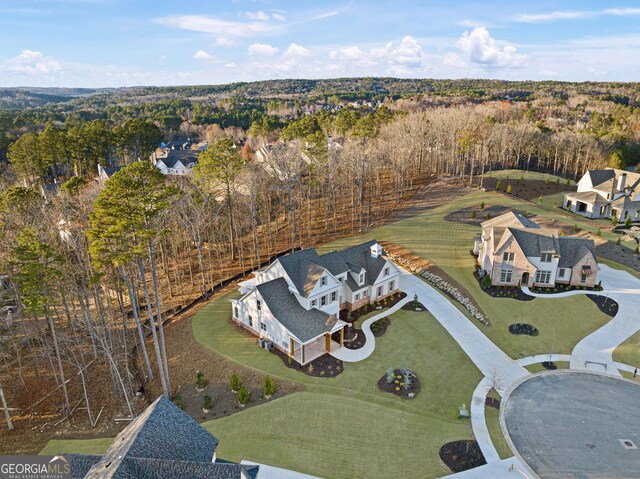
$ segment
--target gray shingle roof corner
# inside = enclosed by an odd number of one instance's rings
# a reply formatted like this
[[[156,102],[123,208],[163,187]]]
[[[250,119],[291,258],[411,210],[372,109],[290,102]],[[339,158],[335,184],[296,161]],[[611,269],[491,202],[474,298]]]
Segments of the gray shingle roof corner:
[[[70,462],[71,472],[71,479],[83,479],[92,467],[94,465],[102,459],[102,455],[84,454],[61,454]]]
[[[523,252],[528,257],[539,257],[543,253],[559,253],[559,245],[556,232],[549,230],[540,230],[522,229],[511,227],[508,229]]]
[[[102,459],[91,468],[86,476],[88,478],[122,478],[127,477],[129,466],[123,461],[127,458],[139,458],[178,461],[210,462],[217,447],[219,441],[206,430],[164,396],[161,396],[153,403],[116,437],[114,441]]]
[[[318,256],[315,249],[306,249],[278,258],[279,262],[293,283],[299,294],[305,296],[305,286],[307,282],[306,272],[309,266],[303,267],[303,263],[313,263]]]
[[[283,325],[287,330],[301,341],[306,342],[332,330],[339,320],[335,317],[316,309],[306,310],[299,303],[294,294],[290,292],[287,282],[283,277],[257,285],[256,287],[275,319]]]
[[[514,227],[521,227],[525,228],[538,229],[539,227],[536,223],[518,212],[512,210],[489,220],[487,220],[481,223],[481,228],[486,229],[492,227],[497,228],[501,227],[504,228],[513,226]]]
[[[242,465],[236,463],[177,461],[140,458],[126,458],[126,464],[127,474],[129,474],[126,479],[157,479],[161,478],[172,479],[196,479],[244,479],[243,475],[250,477],[248,473],[249,466]]]
[[[582,192],[575,192],[566,194],[567,198],[592,204],[603,203],[607,203],[607,200],[600,193],[593,191],[586,191]]]
[[[587,174],[590,176],[591,182],[594,188],[609,180],[615,178],[616,174],[614,169],[603,169],[601,170],[589,170]]]
[[[378,242],[374,239],[359,245],[353,246],[339,252],[346,263],[362,267],[366,270],[364,286],[370,286],[376,280],[387,262],[388,258],[383,250],[382,255],[375,258],[371,255],[370,247],[374,245]]]
[[[567,236],[559,237],[560,253],[559,267],[568,268],[573,268],[585,255],[590,253],[594,259],[597,259],[595,245],[593,241],[585,238]]]

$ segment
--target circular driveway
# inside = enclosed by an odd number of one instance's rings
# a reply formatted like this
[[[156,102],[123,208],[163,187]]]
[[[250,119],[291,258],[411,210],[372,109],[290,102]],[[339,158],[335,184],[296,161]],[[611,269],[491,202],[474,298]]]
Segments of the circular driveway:
[[[573,478],[578,479],[627,479],[640,477],[640,385],[612,377],[580,372],[555,372],[536,375],[516,386],[503,402],[501,410],[501,423],[512,446],[533,471],[543,479]]]

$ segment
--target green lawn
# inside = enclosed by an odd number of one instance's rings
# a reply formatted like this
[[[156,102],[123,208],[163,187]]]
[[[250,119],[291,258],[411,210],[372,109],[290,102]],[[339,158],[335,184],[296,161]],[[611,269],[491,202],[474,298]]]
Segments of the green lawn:
[[[470,252],[475,234],[480,231],[479,227],[446,221],[442,217],[451,212],[483,202],[487,205],[500,204],[548,216],[553,215],[532,204],[524,204],[517,200],[493,194],[477,191],[458,199],[454,203],[439,207],[412,218],[378,228],[363,236],[339,240],[323,246],[318,250],[325,251],[342,248],[372,238],[398,243],[439,266],[466,288],[483,309],[492,323],[491,327],[481,327],[483,332],[509,355],[514,358],[546,353],[568,354],[579,340],[600,327],[608,320],[587,297],[579,296],[557,299],[538,298],[532,301],[524,302],[504,298],[496,299],[484,294],[473,276],[474,260]],[[524,322],[535,325],[541,333],[537,337],[511,335],[508,331],[509,323]]]
[[[398,477],[432,478],[450,473],[438,458],[439,448],[446,442],[471,437],[470,421],[457,419],[459,405],[469,405],[473,391],[483,377],[463,351],[429,313],[400,311],[391,316],[392,322],[384,336],[376,339],[376,352],[365,361],[346,365],[343,373],[335,378],[314,378],[285,367],[278,357],[259,348],[229,324],[230,306],[227,295],[210,304],[194,317],[194,334],[198,340],[216,352],[264,373],[305,384],[305,390],[221,419],[207,422],[203,425],[220,439],[219,456],[231,460],[250,459],[329,478]],[[399,398],[379,390],[376,383],[388,368],[405,366],[411,368],[421,380],[421,392],[412,400]],[[102,452],[108,443],[102,441],[51,441],[43,452],[65,451]]]
[[[638,332],[630,337],[613,351],[613,360],[619,362],[640,368],[640,332]]]
[[[501,427],[499,420],[499,410],[491,407],[485,407],[485,419],[491,439],[501,459],[505,459],[513,456],[513,453],[509,447]]]
[[[548,178],[551,183],[555,183],[558,179],[561,185],[566,185],[566,179],[553,175],[531,171],[512,170],[503,170],[488,172],[485,173],[484,177],[504,178],[508,177],[513,180],[516,180],[521,178],[527,180],[539,180],[544,181]],[[570,180],[570,185],[574,186],[576,183],[572,180]]]

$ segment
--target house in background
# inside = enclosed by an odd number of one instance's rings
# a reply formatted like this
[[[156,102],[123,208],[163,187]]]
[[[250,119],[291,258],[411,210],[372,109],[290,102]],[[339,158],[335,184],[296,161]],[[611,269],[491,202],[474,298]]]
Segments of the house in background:
[[[577,192],[564,194],[563,208],[580,215],[590,218],[605,218],[612,219],[616,216],[621,223],[629,218],[635,222],[640,222],[640,173],[629,172],[617,169],[608,168],[601,170],[589,170],[580,180],[577,185]]]
[[[165,175],[190,175],[192,172],[194,167],[198,160],[199,151],[189,150],[177,150],[164,150],[164,153],[157,157],[155,161],[155,166]]]
[[[480,276],[489,275],[493,286],[539,286],[546,287],[562,284],[592,287],[596,284],[598,267],[596,259],[595,246],[593,241],[583,238],[568,236],[560,236],[556,230],[540,228],[537,224],[519,213],[512,211],[481,223],[482,233],[476,237],[473,250],[478,257]]]
[[[261,338],[271,341],[273,345],[303,365],[324,354],[342,347],[343,329],[348,324],[338,318],[340,310],[353,310],[382,299],[399,291],[400,270],[386,255],[383,248],[373,239],[368,242],[342,250],[320,255],[313,249],[304,250],[279,258],[262,271],[258,271],[251,280],[240,283],[240,296],[231,300],[233,320]],[[331,336],[339,332],[339,341],[335,342]]]
[[[104,167],[98,163],[98,176],[97,181],[103,184],[117,172],[123,168],[121,167]]]
[[[72,479],[150,479],[161,478],[184,479],[200,478],[205,479],[260,479],[260,466],[231,463],[217,460],[216,455],[219,440],[165,397],[161,396],[153,403],[121,432],[116,437],[104,455],[80,454],[66,454],[59,456],[69,463]]]

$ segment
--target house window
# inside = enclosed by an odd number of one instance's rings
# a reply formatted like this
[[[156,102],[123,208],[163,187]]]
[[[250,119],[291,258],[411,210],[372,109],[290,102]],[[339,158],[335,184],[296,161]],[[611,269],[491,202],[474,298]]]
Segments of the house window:
[[[327,280],[326,276],[322,276],[320,282],[321,286],[326,286],[327,284]]]
[[[317,300],[315,299],[311,301],[311,307],[316,307],[317,305]]]
[[[263,322],[261,322],[260,325],[262,331],[266,331],[267,327],[266,329],[266,324]]]
[[[320,298],[320,305],[322,306],[326,306],[327,302],[327,297],[328,296],[324,295]]]
[[[581,275],[581,281],[580,279],[581,284],[582,284],[586,283],[587,275],[584,271],[583,271]]]
[[[383,287],[381,286],[380,285],[377,289],[377,297],[382,296],[383,292]]]
[[[334,291],[331,294],[331,302],[335,302],[336,301],[337,293],[338,292]]]
[[[564,268],[560,268],[558,271],[558,278],[563,278],[565,277],[566,269]]]
[[[503,283],[510,283],[512,279],[512,270],[501,270],[501,276],[500,281]]]
[[[505,262],[509,262],[514,260],[514,253],[512,252],[504,252],[503,257],[503,261]]]
[[[360,300],[360,294],[358,293],[356,294],[355,294],[354,298],[355,302],[356,302]]]
[[[546,271],[538,270],[536,273],[535,279],[535,283],[546,284],[550,283],[551,273],[550,271]]]
[[[395,283],[396,282],[392,281],[390,282],[389,283],[389,292],[393,291],[395,288]]]
[[[256,301],[257,309],[257,310],[261,310],[261,301],[259,300]]]
[[[365,290],[362,294],[362,297],[363,299],[368,297],[368,291]]]
[[[249,315],[248,318],[248,323],[251,328],[255,327],[253,325],[253,320],[251,315]]]
[[[285,340],[284,341],[283,339],[282,344],[285,348],[289,348],[290,346],[289,341]]]
[[[386,267],[384,270],[384,275],[385,277],[389,275],[389,267]]]
[[[542,253],[541,256],[541,262],[547,262],[547,263],[552,261],[552,254],[550,253]]]
[[[359,280],[359,284],[363,284],[364,282],[364,273],[360,273]]]
[[[238,308],[236,305],[234,308],[234,316],[235,318],[239,318],[239,313]]]

